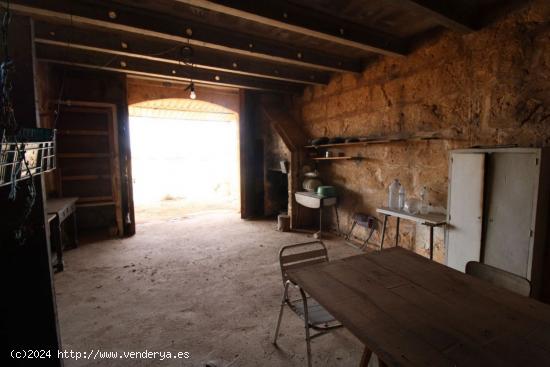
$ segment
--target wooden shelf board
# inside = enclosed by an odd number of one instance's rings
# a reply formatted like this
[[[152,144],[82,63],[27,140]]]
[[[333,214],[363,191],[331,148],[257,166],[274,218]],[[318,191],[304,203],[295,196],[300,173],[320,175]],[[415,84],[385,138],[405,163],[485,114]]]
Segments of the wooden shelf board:
[[[111,155],[108,153],[59,153],[57,154],[58,158],[110,158]]]
[[[370,144],[377,144],[394,142],[405,141],[406,139],[383,139],[379,140],[373,140],[356,142],[346,143],[329,144],[319,145],[309,145],[304,148],[311,148],[315,149],[322,148],[329,148],[334,147],[332,148],[341,147],[362,146],[366,146]]]
[[[334,144],[312,145],[308,145],[304,147],[310,149],[329,148],[345,147],[360,146],[366,146],[372,144],[377,144],[398,142],[409,141],[424,141],[431,140],[454,139],[450,137],[444,137],[435,133],[434,134],[426,133],[426,134],[415,136],[393,136],[374,138],[368,138],[365,140],[357,142],[341,143]]]
[[[78,176],[63,176],[61,179],[64,181],[68,181],[87,180],[108,179],[112,179],[110,175],[80,175]]]
[[[57,134],[64,135],[81,135],[100,136],[107,136],[109,135],[109,131],[101,130],[58,130]]]
[[[318,157],[312,158],[312,159],[320,161],[325,160],[361,160],[365,158],[361,157],[343,156],[338,156],[340,157]]]
[[[79,204],[86,203],[92,203],[92,202],[97,204],[101,202],[113,202],[113,197],[111,196],[96,196],[94,197],[79,197]]]
[[[77,207],[81,208],[82,207],[90,207],[105,206],[109,206],[117,204],[113,201],[106,201],[104,202],[95,202],[81,203],[77,204]]]

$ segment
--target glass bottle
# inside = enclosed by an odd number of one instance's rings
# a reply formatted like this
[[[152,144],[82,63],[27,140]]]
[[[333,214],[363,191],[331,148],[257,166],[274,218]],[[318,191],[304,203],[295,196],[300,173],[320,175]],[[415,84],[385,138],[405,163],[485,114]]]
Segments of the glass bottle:
[[[398,195],[398,208],[399,210],[403,210],[405,205],[405,198],[406,200],[405,194],[405,190],[403,185],[400,185],[400,187]]]
[[[396,179],[395,178],[389,186],[388,201],[388,207],[391,209],[398,209],[399,204],[398,199],[400,184],[398,180]]]

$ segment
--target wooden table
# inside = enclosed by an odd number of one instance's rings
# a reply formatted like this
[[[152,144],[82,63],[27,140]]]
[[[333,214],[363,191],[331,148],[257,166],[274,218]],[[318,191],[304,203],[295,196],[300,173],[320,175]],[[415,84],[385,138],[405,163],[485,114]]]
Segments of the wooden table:
[[[322,305],[366,346],[365,353],[374,352],[389,366],[515,366],[550,366],[550,306],[496,287],[401,248],[395,247],[383,251],[355,256],[323,264],[318,264],[288,271],[289,278],[298,285]]]
[[[430,259],[433,259],[434,227],[442,226],[446,224],[446,215],[438,213],[420,214],[413,214],[400,210],[391,209],[386,207],[376,209],[377,212],[383,214],[384,218],[380,245],[380,249],[383,249],[383,243],[384,241],[387,223],[387,218],[390,216],[396,217],[396,229],[395,246],[398,246],[399,232],[400,219],[410,220],[424,225],[428,226],[430,230],[430,238],[429,243]]]
[[[78,242],[76,218],[76,203],[79,197],[69,197],[65,198],[60,198],[48,199],[46,202],[46,211],[48,215],[48,221],[50,224],[52,247],[56,250],[57,260],[54,265],[58,271],[62,271],[64,267],[62,252],[63,248],[62,237],[62,226],[65,221],[70,218],[72,219],[71,224],[72,239],[74,248],[78,246]]]

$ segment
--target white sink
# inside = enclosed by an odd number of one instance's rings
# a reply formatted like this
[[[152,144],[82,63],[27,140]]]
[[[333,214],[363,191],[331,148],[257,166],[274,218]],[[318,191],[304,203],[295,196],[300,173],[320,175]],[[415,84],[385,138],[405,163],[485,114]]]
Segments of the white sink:
[[[322,205],[323,207],[332,206],[337,203],[337,197],[325,197],[317,194],[313,192],[301,191],[303,192],[296,192],[295,195],[296,201],[301,205],[310,208],[315,209],[319,209]]]

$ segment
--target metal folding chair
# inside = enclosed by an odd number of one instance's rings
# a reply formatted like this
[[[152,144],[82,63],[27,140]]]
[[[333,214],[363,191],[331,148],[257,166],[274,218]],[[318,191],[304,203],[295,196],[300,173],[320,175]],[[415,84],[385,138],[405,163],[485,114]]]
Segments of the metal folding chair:
[[[529,297],[531,290],[531,286],[529,280],[526,279],[517,275],[492,266],[474,261],[471,261],[466,264],[466,274],[468,274],[490,283],[494,285],[508,290],[523,296]]]
[[[286,273],[288,270],[329,261],[326,247],[321,240],[289,245],[282,247],[279,253],[279,260],[284,288],[282,300],[273,343],[276,345],[285,305],[289,307],[294,313],[304,320],[308,367],[311,367],[311,340],[327,333],[342,326],[333,316],[313,299],[305,294],[305,292],[298,286],[290,281]],[[300,291],[301,298],[291,300],[289,296],[289,289],[292,286]],[[310,328],[318,333],[311,335],[310,333]]]
[[[367,237],[360,248],[361,250],[365,250],[367,248],[368,242],[374,233],[376,220],[375,218],[366,214],[360,213],[354,213],[352,217],[353,221],[349,231],[345,237],[345,241],[349,241],[351,237],[353,231],[356,226],[364,227],[369,231]]]

